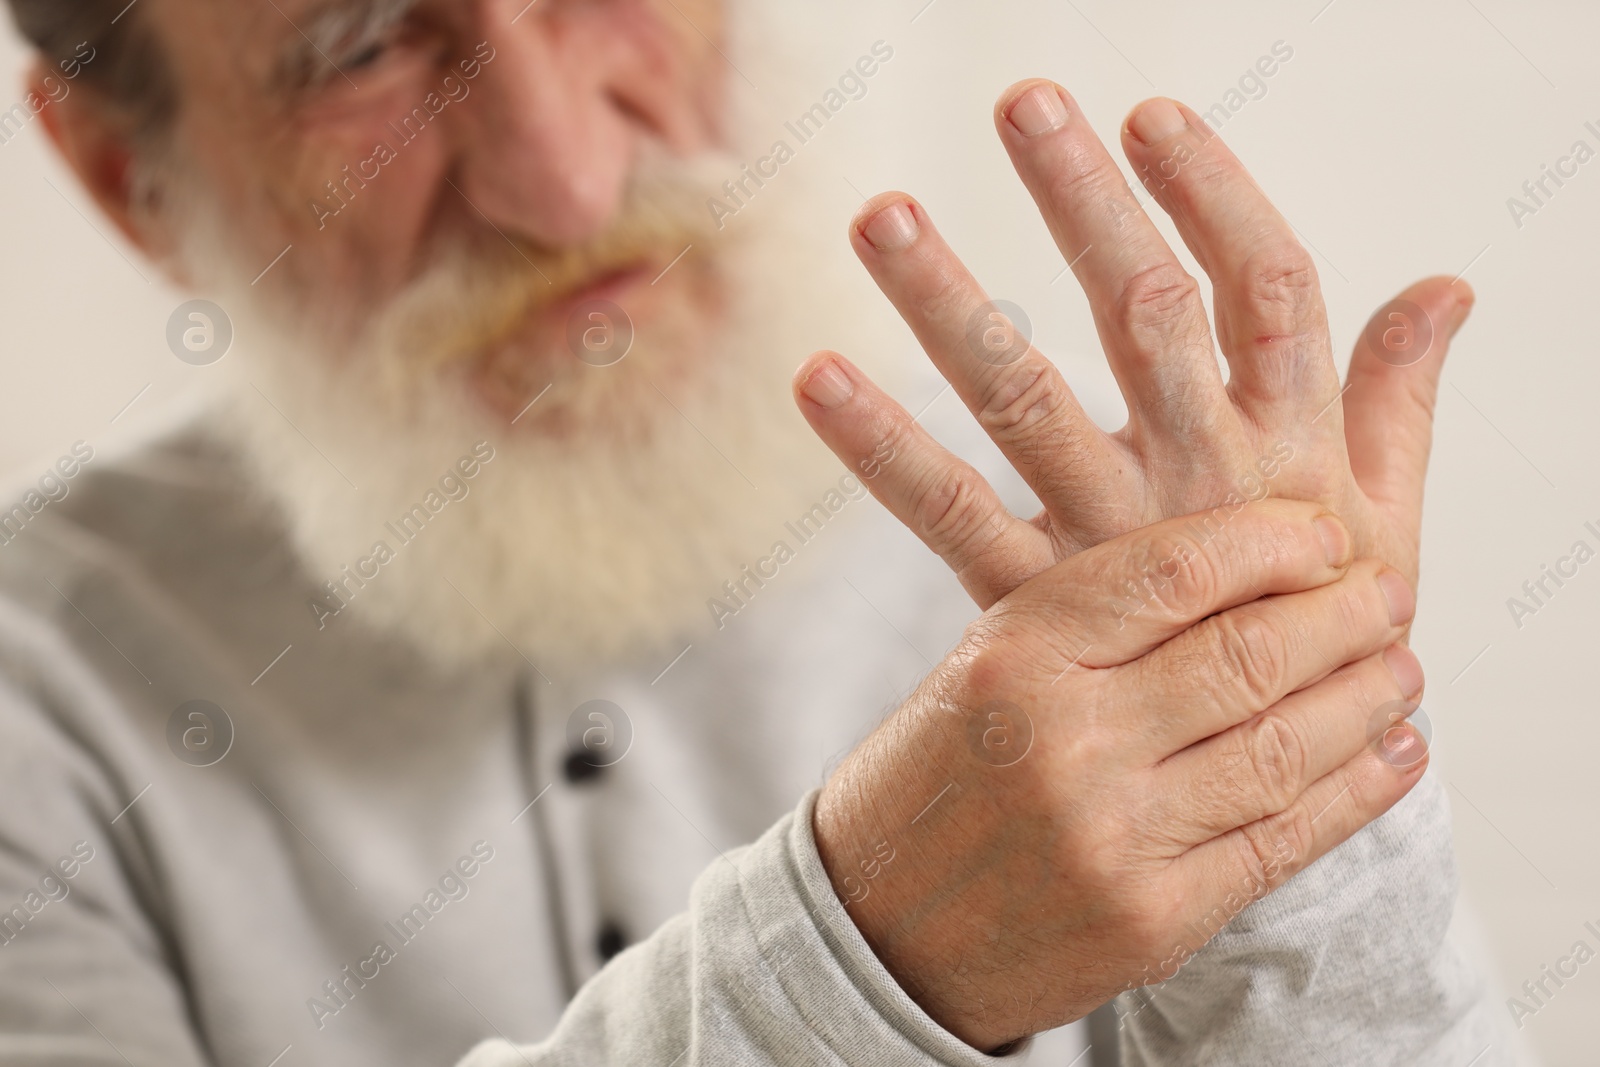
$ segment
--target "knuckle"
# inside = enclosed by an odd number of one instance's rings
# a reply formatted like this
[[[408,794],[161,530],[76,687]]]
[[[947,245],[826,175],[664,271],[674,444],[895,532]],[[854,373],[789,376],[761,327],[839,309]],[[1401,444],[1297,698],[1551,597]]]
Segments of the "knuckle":
[[[1334,662],[1349,663],[1363,658],[1377,649],[1391,628],[1387,606],[1374,584],[1347,575],[1334,584],[1312,591],[1312,597],[1295,613],[1305,612],[1298,625],[1323,636],[1315,640],[1330,653]]]
[[[980,697],[1009,692],[1017,676],[1015,655],[1010,646],[1015,628],[1011,612],[992,611],[979,616],[967,625],[955,652],[941,665],[960,682],[961,691]]]
[[[1128,865],[1115,843],[1121,839],[1114,831],[1122,828],[1108,825],[1102,815],[1096,815],[1094,832],[1087,829],[1071,835],[1070,840],[1064,842],[1061,857],[1063,868],[1069,870],[1077,882],[1107,890],[1114,889]]]
[[[1165,262],[1143,270],[1127,280],[1113,302],[1113,316],[1118,327],[1131,336],[1152,335],[1154,340],[1166,343],[1193,321],[1201,300],[1198,282],[1175,262]]]
[[[883,433],[875,438],[868,438],[870,445],[865,444],[857,450],[857,457],[854,474],[865,475],[864,480],[871,480],[888,468],[897,456],[917,456],[921,451],[917,437],[916,424],[902,412],[890,412],[887,418],[882,419]],[[891,477],[890,481],[898,481],[899,477]]]
[[[1081,150],[1069,153],[1065,164],[1058,169],[1049,181],[1050,201],[1062,205],[1085,204],[1103,204],[1113,201],[1120,201],[1118,185],[1124,185],[1121,173],[1113,167],[1099,164],[1093,154]]]
[[[1112,769],[1125,767],[1128,762],[1129,731],[1126,699],[1112,686],[1105,685],[1096,673],[1085,676],[1072,692],[1082,711],[1075,734],[1069,739],[1057,742],[1076,768],[1098,775],[1123,773]],[[1125,793],[1119,809],[1101,801],[1092,829],[1093,837],[1104,843],[1135,841],[1144,836],[1147,820],[1141,797],[1127,797]],[[1103,795],[1111,794],[1117,783],[1111,783],[1101,790]],[[1125,867],[1128,861],[1117,851],[1118,862]]]
[[[1298,502],[1274,501],[1257,503],[1245,502],[1231,523],[1212,542],[1230,565],[1254,581],[1266,580],[1279,573],[1300,574],[1310,568],[1320,572],[1326,565],[1322,544],[1307,520],[1314,511],[1305,509]],[[1209,516],[1214,522],[1220,513],[1227,516],[1227,509],[1216,509]]]
[[[1241,829],[1243,859],[1248,873],[1255,882],[1269,891],[1283,884],[1304,862],[1313,842],[1312,814],[1297,805],[1275,816],[1247,825]]]
[[[986,506],[987,497],[974,470],[961,466],[951,471],[935,474],[914,505],[918,527],[930,545],[942,556],[970,557],[995,537],[994,517]]]
[[[1209,611],[1218,600],[1223,583],[1222,572],[1216,559],[1205,551],[1197,551],[1187,539],[1180,537],[1156,538],[1147,544],[1143,567],[1142,590],[1160,611],[1169,619],[1187,619]]]
[[[1045,427],[1056,423],[1063,401],[1057,378],[1048,364],[1041,360],[1024,359],[991,393],[979,415],[979,422],[988,434],[1000,444],[1009,445],[1031,440]]]
[[[1276,626],[1251,611],[1236,611],[1217,616],[1211,621],[1216,645],[1219,681],[1234,688],[1258,710],[1276,699],[1282,687],[1290,658],[1288,642]]]
[[[1256,315],[1267,317],[1269,326],[1275,323],[1290,327],[1318,307],[1320,283],[1313,260],[1298,242],[1286,238],[1248,254],[1240,269],[1240,287],[1248,308]]]
[[[1163,691],[1186,696],[1190,701],[1201,700],[1208,709],[1213,709],[1224,703],[1216,698],[1223,672],[1218,666],[1216,656],[1191,642],[1173,642],[1170,652],[1163,655],[1156,665],[1157,677],[1163,684]]]
[[[938,270],[938,281],[916,298],[912,305],[921,321],[933,322],[948,317],[961,302],[964,294],[964,287],[958,278],[943,270]]]
[[[1182,894],[1168,891],[1147,860],[1130,854],[1125,848],[1117,847],[1104,833],[1084,832],[1071,841],[1072,855],[1063,854],[1060,871],[1087,895],[1097,898],[1098,921],[1116,930],[1121,943],[1140,957],[1170,950],[1172,933],[1181,927],[1185,901]]]
[[[1284,810],[1302,793],[1308,765],[1307,748],[1292,725],[1280,715],[1266,715],[1252,728],[1247,741],[1247,753],[1260,796],[1268,809],[1278,813]]]
[[[967,625],[956,648],[940,665],[941,676],[953,681],[965,699],[981,703],[990,699],[1015,697],[1038,675],[1037,665],[1059,655],[1063,644],[1082,640],[1066,631],[1056,619],[1047,617],[1035,610],[1003,602]]]
[[[1336,628],[1334,632],[1342,645],[1353,652],[1362,651],[1375,637],[1388,629],[1387,611],[1380,617],[1366,597],[1357,592],[1343,588],[1346,583],[1341,582],[1334,590],[1330,606],[1331,621]]]
[[[1363,583],[1356,584],[1348,576],[1339,582],[1337,588],[1348,591],[1348,595],[1343,600],[1340,622],[1345,628],[1345,632],[1355,638],[1373,641],[1389,633],[1392,628],[1388,603],[1374,577]]]
[[[1177,180],[1207,188],[1209,195],[1235,195],[1237,185],[1241,179],[1249,181],[1238,162],[1227,158],[1226,154],[1208,150],[1211,141],[1215,134],[1207,134],[1198,150],[1190,150]]]
[[[1382,705],[1403,695],[1391,672],[1383,662],[1380,653],[1376,653],[1359,663],[1342,667],[1332,676],[1342,682],[1344,687],[1343,697],[1347,705],[1364,715],[1368,716]]]

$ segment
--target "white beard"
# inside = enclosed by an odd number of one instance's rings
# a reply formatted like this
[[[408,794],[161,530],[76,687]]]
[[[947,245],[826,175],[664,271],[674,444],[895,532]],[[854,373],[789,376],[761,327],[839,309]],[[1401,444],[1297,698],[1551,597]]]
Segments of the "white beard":
[[[454,668],[520,654],[547,675],[668,657],[712,623],[710,599],[784,537],[784,524],[812,506],[847,473],[812,434],[791,400],[789,378],[802,357],[820,347],[838,348],[874,370],[906,336],[848,252],[841,212],[808,188],[808,175],[787,171],[704,246],[731,285],[709,359],[684,361],[669,340],[652,345],[644,322],[631,354],[613,368],[587,368],[534,405],[516,425],[467,402],[436,366],[424,373],[394,354],[406,325],[377,330],[353,358],[322,339],[297,335],[290,317],[254,292],[220,236],[201,223],[190,228],[189,266],[234,318],[236,349],[217,368],[226,387],[214,426],[240,449],[258,486],[284,513],[296,547],[315,581],[334,583],[322,607],[306,606],[326,627],[363,626],[402,638],[441,667]],[[440,481],[480,441],[494,450],[460,500],[447,500]],[[540,433],[540,415],[568,401],[583,417],[572,433]],[[408,543],[395,529],[412,507],[447,501]],[[704,161],[716,180],[704,186],[700,201],[738,171],[746,156]],[[394,558],[373,568],[379,542]]]

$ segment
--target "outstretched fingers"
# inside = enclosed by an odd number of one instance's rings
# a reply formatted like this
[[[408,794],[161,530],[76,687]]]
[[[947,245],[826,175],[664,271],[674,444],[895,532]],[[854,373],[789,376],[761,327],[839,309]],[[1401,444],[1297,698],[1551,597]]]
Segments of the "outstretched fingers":
[[[1128,464],[1117,455],[1117,446],[1085,413],[1057,368],[1020,333],[1004,310],[992,302],[936,230],[925,208],[903,193],[886,193],[871,199],[858,213],[849,230],[853,247],[883,293],[891,300],[937,369],[1064,529],[1071,530],[1100,500],[1124,498],[1114,480],[1128,475]]]
[[[1008,89],[994,111],[997,130],[1019,174],[1088,299],[1107,358],[1129,405],[1131,424],[1137,433],[1187,448],[1199,441],[1227,440],[1236,420],[1225,396],[1200,289],[1134,197],[1118,167],[1071,96],[1053,81],[1029,80]]]
[[[1161,98],[1145,101],[1131,113],[1122,131],[1123,149],[1148,191],[1173,220],[1183,239],[1212,281],[1219,342],[1232,370],[1228,390],[1246,417],[1258,427],[1300,424],[1316,413],[1317,398],[1337,388],[1337,373],[1332,362],[1325,309],[1315,266],[1291,227],[1220,138],[1193,111],[1173,101]]]
[[[822,351],[809,358],[795,374],[796,403],[816,433],[882,504],[951,567],[974,600],[985,609],[1055,559],[1048,534],[1011,514],[979,472],[941,447],[904,409],[839,354]]]

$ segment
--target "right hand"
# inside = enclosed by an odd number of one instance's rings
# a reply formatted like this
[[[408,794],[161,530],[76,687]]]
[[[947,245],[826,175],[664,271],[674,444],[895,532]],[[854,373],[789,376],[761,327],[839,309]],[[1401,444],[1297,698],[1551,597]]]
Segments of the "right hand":
[[[1318,504],[1270,499],[1241,507],[1218,530],[1216,513],[1159,523],[1082,551],[1026,582],[990,609],[902,707],[849,756],[823,789],[815,813],[816,842],[837,894],[883,965],[938,1024],[982,1050],[1080,1018],[1127,987],[1168,978],[1234,915],[1387,810],[1415,785],[1426,767],[1426,745],[1408,725],[1390,729],[1381,748],[1370,745],[1373,709],[1421,693],[1421,667],[1399,641],[1415,607],[1409,583],[1376,560],[1352,563],[1352,537],[1339,520]]]

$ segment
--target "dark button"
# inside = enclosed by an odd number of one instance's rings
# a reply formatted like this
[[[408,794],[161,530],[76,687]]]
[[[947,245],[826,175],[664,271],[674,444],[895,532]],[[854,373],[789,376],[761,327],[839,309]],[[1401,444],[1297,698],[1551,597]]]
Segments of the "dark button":
[[[564,760],[563,771],[565,779],[570,783],[578,783],[599,777],[605,768],[593,761],[593,755],[582,749],[569,753]]]
[[[608,962],[627,946],[627,938],[620,926],[613,921],[607,920],[601,927],[598,933],[596,941],[596,950],[598,955],[603,962]]]

